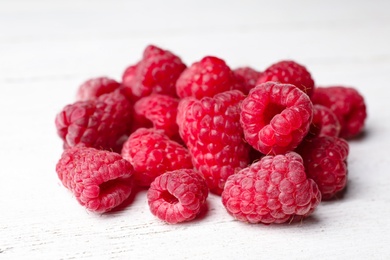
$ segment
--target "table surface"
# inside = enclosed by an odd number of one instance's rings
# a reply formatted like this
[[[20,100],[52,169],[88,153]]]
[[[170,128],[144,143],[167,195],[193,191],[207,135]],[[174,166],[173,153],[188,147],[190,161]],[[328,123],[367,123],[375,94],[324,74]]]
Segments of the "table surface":
[[[247,1],[90,1],[20,1],[6,1],[0,1],[0,166],[0,259],[168,259],[346,259],[390,259],[390,184],[389,167],[390,125],[389,121],[390,27],[390,1]],[[300,223],[277,225],[251,225],[235,221],[224,209],[218,196],[210,195],[208,199],[208,211],[199,219],[185,224],[169,225],[158,220],[150,213],[144,191],[135,194],[133,201],[123,209],[109,214],[98,215],[85,210],[61,184],[55,172],[55,166],[62,152],[62,143],[56,133],[54,122],[55,115],[66,105],[74,101],[77,88],[84,81],[92,77],[107,76],[119,80],[126,66],[133,64],[141,57],[143,49],[149,44],[154,44],[178,54],[187,65],[207,55],[213,55],[224,59],[231,67],[250,66],[260,70],[279,60],[292,59],[307,66],[318,86],[342,85],[353,86],[365,97],[368,113],[364,135],[350,143],[348,188],[344,194],[334,201],[322,202],[312,216]]]

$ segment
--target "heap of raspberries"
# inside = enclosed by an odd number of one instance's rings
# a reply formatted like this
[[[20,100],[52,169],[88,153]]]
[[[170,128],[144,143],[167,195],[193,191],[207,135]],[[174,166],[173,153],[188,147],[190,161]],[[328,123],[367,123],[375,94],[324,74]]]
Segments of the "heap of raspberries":
[[[248,67],[231,68],[223,59],[209,55],[189,65],[184,64],[180,57],[156,46],[150,45],[145,48],[141,59],[125,68],[121,81],[106,77],[91,78],[79,86],[73,103],[66,105],[55,117],[56,130],[63,143],[63,152],[56,166],[56,172],[63,185],[72,192],[79,203],[91,211],[102,213],[112,210],[128,199],[137,186],[148,189],[147,198],[151,213],[161,220],[171,224],[192,220],[207,208],[206,203],[209,192],[221,197],[221,204],[232,217],[242,222],[267,224],[288,222],[306,217],[312,213],[322,200],[334,199],[347,186],[348,173],[347,162],[349,150],[348,140],[358,137],[362,134],[367,114],[365,102],[361,94],[353,87],[341,86],[318,86],[305,66],[291,60],[283,60],[273,64],[261,71]]]

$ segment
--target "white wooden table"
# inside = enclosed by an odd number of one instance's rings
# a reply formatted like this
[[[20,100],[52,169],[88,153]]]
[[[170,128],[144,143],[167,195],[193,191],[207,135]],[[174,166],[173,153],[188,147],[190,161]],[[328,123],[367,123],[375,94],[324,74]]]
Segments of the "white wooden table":
[[[390,259],[390,161],[389,156],[390,134],[390,1],[281,1],[155,1],[27,1],[0,0],[0,259],[283,259]],[[55,165],[62,151],[62,143],[56,133],[54,122],[55,115],[68,103],[72,103],[79,84],[92,77],[105,75],[119,80],[125,67],[136,62],[147,44],[153,44],[171,50],[189,64],[209,55],[221,57],[232,67],[248,65],[261,70],[274,62],[284,59],[292,59],[307,66],[318,85],[342,84],[356,87],[365,97],[368,107],[365,137],[350,142],[348,189],[343,197],[335,201],[321,203],[314,215],[301,223],[288,225],[250,225],[234,221],[225,211],[218,196],[210,195],[208,202],[208,212],[200,219],[186,224],[168,225],[158,220],[149,212],[144,191],[136,194],[134,201],[123,210],[104,215],[96,215],[85,210],[60,183],[55,172]]]

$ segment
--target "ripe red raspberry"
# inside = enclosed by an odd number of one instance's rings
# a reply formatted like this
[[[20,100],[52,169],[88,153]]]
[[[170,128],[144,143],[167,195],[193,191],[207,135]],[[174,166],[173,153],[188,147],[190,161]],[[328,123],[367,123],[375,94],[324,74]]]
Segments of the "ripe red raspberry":
[[[238,89],[217,94],[213,98],[209,97],[205,97],[200,100],[193,98],[186,98],[180,101],[178,109],[177,122],[179,126],[179,133],[187,146],[192,156],[194,166],[205,178],[211,192],[221,194],[225,182],[228,177],[249,164],[249,147],[243,139],[243,133],[239,122],[240,112],[240,105],[244,95]]]
[[[313,106],[308,96],[293,85],[271,82],[267,82],[259,85],[250,91],[249,95],[242,101],[241,122],[245,136],[246,141],[256,149],[264,154],[281,154],[295,149],[308,132],[313,113]]]
[[[98,78],[93,78],[86,81],[82,84],[80,86],[77,93],[76,98],[77,101],[85,101],[91,99],[95,99],[100,96],[104,94],[110,93],[117,89],[122,85],[113,79],[106,77],[96,77]]]
[[[325,106],[329,108],[334,112],[338,119],[341,125],[340,137],[345,138],[351,138],[357,136],[363,129],[366,117],[367,117],[366,108],[365,102],[363,96],[355,89],[351,87],[337,86],[332,86],[330,87],[320,87],[315,90],[313,95],[312,100],[314,104],[319,104]]]
[[[212,97],[217,94],[225,91],[232,90],[237,88],[237,80],[233,72],[224,60],[211,56],[206,56],[198,62],[194,63],[181,74],[176,83],[176,89],[177,93],[180,98],[189,97],[193,97],[200,99],[207,96]]]
[[[271,81],[294,85],[300,89],[305,92],[310,98],[315,88],[314,82],[309,71],[302,65],[294,61],[289,60],[285,60],[276,63],[268,67],[260,76],[256,84],[266,83],[264,82]]]
[[[129,161],[134,168],[135,172],[134,174],[135,180],[138,185],[148,187],[153,180],[158,176],[168,171],[187,168],[192,169],[193,167],[190,154],[189,154],[188,150],[181,145],[171,140],[160,130],[140,128],[130,135],[129,139],[123,144],[122,154],[123,158]]]
[[[134,108],[134,121],[133,128],[136,129],[143,127],[147,128],[149,127],[153,127],[157,129],[163,130],[166,135],[170,137],[178,137],[178,126],[176,122],[177,109],[179,100],[173,97],[165,95],[159,94],[154,94],[142,98],[135,103]]]
[[[128,95],[135,100],[137,100],[142,97],[147,96],[153,93],[158,93],[176,97],[176,89],[175,87],[176,81],[186,66],[179,57],[167,50],[164,50],[152,45],[150,45],[145,48],[142,59],[137,64],[127,68],[122,77],[123,81],[122,83],[127,90]]]
[[[128,198],[131,193],[133,184],[133,168],[130,163],[125,160],[117,153],[84,147],[77,146],[64,150],[62,155],[56,166],[56,172],[63,185],[73,193],[78,202],[89,210],[102,213],[109,211],[119,205]]]
[[[349,151],[348,143],[342,138],[326,136],[323,136],[312,139],[312,140],[303,142],[298,149],[298,151],[301,155],[303,159],[306,171],[308,177],[313,179],[317,184],[322,194],[322,198],[326,200],[331,198],[338,192],[344,189],[347,183],[347,159]]]
[[[61,112],[57,114],[55,121],[58,135],[64,140],[64,147],[71,147],[78,145],[100,149],[120,151],[124,136],[128,135],[131,128],[132,110],[132,105],[119,90],[103,95],[94,100],[83,101],[79,101],[69,105],[65,106]]]
[[[339,122],[335,114],[328,108],[324,106],[320,105],[313,105],[313,118],[311,123],[309,132],[305,139],[310,139],[321,136],[330,136],[335,137],[339,136],[340,131],[341,127]]]
[[[233,71],[237,78],[242,81],[242,83],[244,86],[243,90],[242,90],[244,94],[248,94],[251,89],[255,87],[259,77],[260,77],[261,73],[250,67],[240,67],[233,70]]]
[[[269,224],[272,223],[284,223],[296,216],[309,216],[321,201],[321,195],[316,184],[313,180],[306,177],[302,159],[296,152],[289,152],[284,155],[268,156],[263,157],[260,161],[253,163],[252,165],[229,177],[225,185],[225,188],[222,194],[222,202],[228,212],[236,219],[244,222]]]
[[[157,177],[152,183],[148,191],[147,196],[149,206],[152,213],[160,219],[170,224],[174,224],[194,219],[201,211],[205,204],[208,194],[208,188],[203,178],[193,170],[189,169],[182,169],[164,173]]]

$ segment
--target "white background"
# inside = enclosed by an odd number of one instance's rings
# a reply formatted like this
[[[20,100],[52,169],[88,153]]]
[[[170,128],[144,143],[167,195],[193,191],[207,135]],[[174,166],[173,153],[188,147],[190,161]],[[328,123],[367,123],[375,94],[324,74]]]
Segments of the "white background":
[[[181,259],[390,259],[390,227],[389,122],[390,26],[390,1],[280,1],[142,1],[12,1],[0,0],[0,259]],[[209,54],[222,58],[233,68],[246,65],[262,70],[274,62],[284,59],[292,59],[306,66],[319,86],[339,84],[355,87],[365,98],[369,110],[364,136],[350,142],[348,190],[335,201],[321,203],[314,215],[298,224],[272,225],[250,225],[234,221],[225,211],[218,196],[210,195],[208,202],[208,212],[200,219],[186,224],[168,225],[158,220],[151,214],[147,205],[144,191],[136,194],[133,201],[122,210],[104,215],[97,215],[86,211],[60,183],[55,172],[55,166],[62,152],[62,143],[56,133],[54,122],[55,115],[66,105],[73,102],[77,88],[82,82],[92,77],[107,76],[119,80],[125,67],[138,61],[147,44],[153,44],[176,53],[188,65]]]

